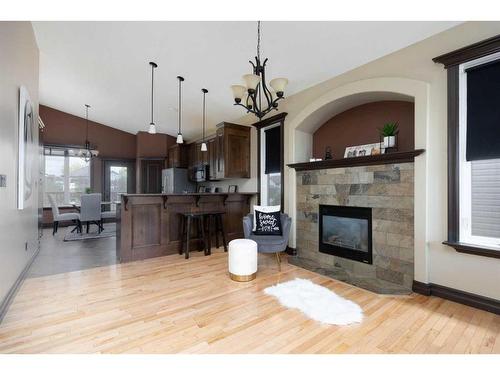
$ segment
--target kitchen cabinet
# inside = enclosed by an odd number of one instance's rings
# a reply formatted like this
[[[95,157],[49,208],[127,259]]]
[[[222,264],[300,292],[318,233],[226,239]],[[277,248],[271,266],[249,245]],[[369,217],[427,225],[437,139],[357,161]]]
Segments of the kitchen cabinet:
[[[217,126],[215,141],[215,151],[216,155],[215,160],[215,173],[216,179],[245,178],[250,178],[250,128],[245,126],[223,122]]]
[[[189,167],[193,167],[203,165],[209,165],[209,171],[208,180],[219,180],[237,178],[250,178],[250,128],[245,126],[223,122],[217,126],[216,134],[211,136],[206,137],[207,148],[207,152],[201,152],[201,141],[190,144],[189,153]]]
[[[216,142],[216,138],[214,137],[209,138],[211,139],[207,139],[207,153],[209,169],[209,180],[215,180],[217,179],[216,168],[217,157]]]
[[[168,150],[168,168],[187,168],[189,161],[189,146],[185,144],[176,144],[171,146]]]

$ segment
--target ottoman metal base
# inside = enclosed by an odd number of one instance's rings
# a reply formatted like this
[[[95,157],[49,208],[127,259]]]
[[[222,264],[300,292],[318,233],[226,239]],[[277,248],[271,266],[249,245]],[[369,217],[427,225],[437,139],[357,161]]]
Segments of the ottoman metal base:
[[[255,279],[257,274],[256,272],[250,275],[237,275],[230,273],[229,274],[230,278],[234,281],[241,282],[245,282],[250,281]]]

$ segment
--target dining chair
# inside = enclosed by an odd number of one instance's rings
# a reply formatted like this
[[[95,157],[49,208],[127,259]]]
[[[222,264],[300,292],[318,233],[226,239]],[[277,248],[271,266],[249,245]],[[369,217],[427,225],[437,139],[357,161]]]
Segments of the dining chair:
[[[81,195],[80,221],[82,223],[86,223],[86,233],[89,233],[89,228],[92,223],[98,225],[98,233],[101,233],[102,229],[101,204],[101,193],[93,193],[91,194],[85,194]]]
[[[72,212],[70,213],[60,213],[59,208],[53,195],[51,194],[47,194],[51,206],[53,218],[53,236],[57,232],[60,221],[72,221],[76,226],[72,231],[76,230],[79,232],[81,231],[80,214]]]

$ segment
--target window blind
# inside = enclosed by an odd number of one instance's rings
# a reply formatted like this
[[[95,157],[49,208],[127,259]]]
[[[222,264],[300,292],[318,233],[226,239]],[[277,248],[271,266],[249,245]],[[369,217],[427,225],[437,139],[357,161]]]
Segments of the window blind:
[[[471,164],[471,234],[474,236],[480,236],[500,238],[500,158],[491,160],[473,161]]]
[[[265,174],[275,173],[279,173],[281,170],[281,138],[280,136],[281,126],[277,126],[270,129],[265,130]]]
[[[467,76],[467,126],[466,157],[467,161],[491,159],[500,158],[500,60],[496,60],[482,65],[476,66],[466,70]]]

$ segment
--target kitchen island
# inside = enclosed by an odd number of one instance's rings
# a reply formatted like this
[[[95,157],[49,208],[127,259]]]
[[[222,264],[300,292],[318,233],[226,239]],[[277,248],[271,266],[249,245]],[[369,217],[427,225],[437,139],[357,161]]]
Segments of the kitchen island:
[[[181,246],[181,213],[191,212],[224,211],[224,227],[228,241],[237,238],[243,238],[242,218],[250,212],[250,201],[257,193],[198,193],[176,194],[123,194],[120,203],[117,207],[117,220],[116,229],[117,233],[116,248],[117,258],[121,263],[179,253]],[[202,249],[202,243],[199,239],[195,239],[197,233],[193,232],[193,239],[190,243],[190,249]]]

